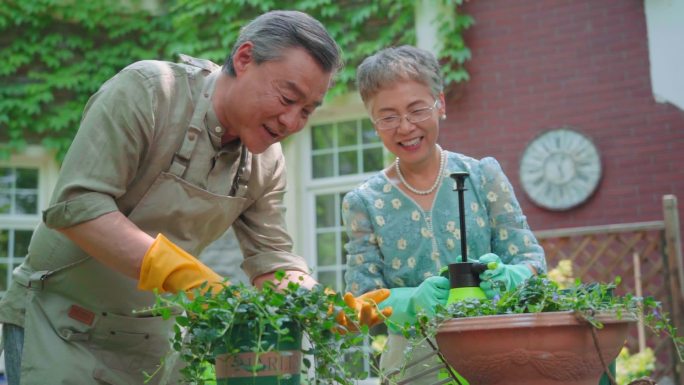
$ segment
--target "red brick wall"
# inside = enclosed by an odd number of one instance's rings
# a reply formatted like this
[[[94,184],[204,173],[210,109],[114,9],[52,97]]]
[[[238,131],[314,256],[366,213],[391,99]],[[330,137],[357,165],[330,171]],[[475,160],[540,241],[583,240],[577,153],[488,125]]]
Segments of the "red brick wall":
[[[472,79],[451,93],[447,102],[448,119],[442,126],[440,141],[446,148],[479,158],[490,155],[497,158],[511,180],[533,230],[657,220],[662,219],[661,197],[665,194],[679,195],[680,223],[684,217],[684,112],[672,105],[655,103],[651,91],[646,24],[642,0],[472,0],[464,6],[464,12],[473,16],[477,22],[466,34],[466,42],[474,54],[467,66]],[[536,207],[520,187],[518,171],[521,154],[530,140],[543,131],[568,125],[589,136],[600,150],[604,176],[595,194],[584,205],[565,212],[552,212]]]

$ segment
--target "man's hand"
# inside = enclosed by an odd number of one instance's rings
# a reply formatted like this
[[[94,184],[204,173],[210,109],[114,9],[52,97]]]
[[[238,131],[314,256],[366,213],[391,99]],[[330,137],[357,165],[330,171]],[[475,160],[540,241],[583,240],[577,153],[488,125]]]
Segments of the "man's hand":
[[[387,307],[380,311],[377,305],[389,297],[390,293],[389,289],[380,289],[368,292],[357,297],[348,292],[344,296],[344,300],[348,307],[354,310],[359,320],[359,325],[348,318],[344,312],[339,312],[336,319],[338,323],[342,328],[338,329],[340,332],[349,331],[358,331],[360,325],[366,325],[370,327],[374,326],[383,321],[392,314],[392,307]]]
[[[197,259],[176,245],[160,233],[144,256],[140,273],[138,288],[142,290],[151,290],[156,289],[162,292],[176,293],[182,291],[189,292],[207,282],[203,289],[216,293],[223,288],[223,278]]]

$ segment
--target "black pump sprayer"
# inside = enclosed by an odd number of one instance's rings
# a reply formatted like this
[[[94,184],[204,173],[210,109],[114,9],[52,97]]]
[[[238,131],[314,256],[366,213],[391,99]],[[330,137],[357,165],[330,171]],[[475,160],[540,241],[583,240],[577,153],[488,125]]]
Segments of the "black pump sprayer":
[[[485,293],[479,286],[480,283],[479,274],[487,269],[487,265],[475,262],[468,262],[467,255],[467,245],[465,215],[465,201],[464,203],[465,180],[470,174],[466,172],[456,172],[449,175],[457,183],[454,191],[458,191],[461,247],[461,262],[453,263],[448,265],[448,269],[451,289],[447,300],[447,304],[467,298],[473,298],[486,299]]]

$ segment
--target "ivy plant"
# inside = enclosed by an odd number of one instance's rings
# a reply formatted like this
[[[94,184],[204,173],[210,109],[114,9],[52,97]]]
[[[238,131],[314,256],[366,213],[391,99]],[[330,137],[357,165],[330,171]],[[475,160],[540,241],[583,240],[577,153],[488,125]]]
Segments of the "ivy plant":
[[[180,371],[186,381],[193,384],[212,384],[216,380],[211,368],[221,356],[237,356],[242,352],[253,352],[256,358],[250,363],[232,363],[245,371],[257,376],[264,367],[260,356],[276,350],[275,339],[296,345],[298,341],[290,341],[303,333],[306,342],[301,345],[301,352],[304,356],[301,377],[307,384],[329,384],[352,385],[358,378],[367,377],[368,373],[358,373],[358,363],[348,359],[361,349],[360,345],[369,332],[368,326],[358,326],[358,318],[352,309],[346,306],[340,294],[329,291],[319,285],[310,290],[302,287],[296,282],[289,282],[283,289],[269,281],[260,289],[242,284],[224,286],[219,292],[200,294],[201,289],[189,296],[184,293],[173,295],[157,295],[156,306],[145,310],[159,314],[166,318],[175,317],[175,334],[171,342],[185,364]],[[347,330],[338,324],[337,320],[341,312],[356,326],[354,331]],[[276,275],[276,282],[282,282],[285,274],[280,270]]]
[[[520,314],[527,313],[558,312],[570,311],[599,330],[604,326],[598,319],[597,314],[614,313],[617,318],[640,319],[657,335],[664,334],[671,339],[680,363],[684,361],[684,337],[679,336],[668,315],[663,311],[662,304],[651,297],[638,297],[631,294],[618,295],[614,293],[622,279],[617,276],[614,282],[585,284],[578,279],[562,289],[558,283],[550,280],[546,275],[542,274],[528,279],[515,289],[507,291],[503,285],[498,285],[499,294],[490,300],[484,300],[469,298],[444,306],[438,306],[435,317],[419,313],[417,325],[394,325],[415,345],[426,338],[431,339],[436,336],[441,324],[450,319],[457,318]]]
[[[353,89],[356,67],[363,58],[385,46],[416,43],[414,23],[415,0],[391,0],[338,2],[327,0],[306,0],[294,2],[279,0],[174,0],[170,2],[134,0],[125,3],[97,0],[84,2],[59,0],[6,0],[0,8],[0,44],[5,58],[0,63],[0,157],[4,158],[32,143],[38,143],[56,152],[58,159],[63,157],[77,129],[85,103],[101,84],[128,64],[141,59],[175,60],[178,53],[205,58],[222,64],[241,27],[261,13],[275,9],[295,9],[309,13],[323,23],[342,48],[345,65],[339,73],[330,97]],[[462,36],[464,30],[473,24],[472,17],[457,13],[440,13],[436,22],[444,43],[440,55],[447,85],[469,79],[462,65],[471,56]],[[437,0],[434,5],[457,10],[463,0]]]

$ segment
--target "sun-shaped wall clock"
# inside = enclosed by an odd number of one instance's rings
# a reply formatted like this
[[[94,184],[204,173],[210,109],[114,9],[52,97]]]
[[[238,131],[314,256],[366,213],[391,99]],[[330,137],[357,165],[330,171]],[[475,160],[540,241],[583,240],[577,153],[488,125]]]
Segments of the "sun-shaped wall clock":
[[[584,135],[572,130],[564,128],[545,132],[529,143],[522,156],[520,166],[520,176],[523,189],[534,203],[546,209],[561,211],[570,209],[579,205],[587,200],[597,188],[601,177],[601,162],[598,150],[590,139]]]

